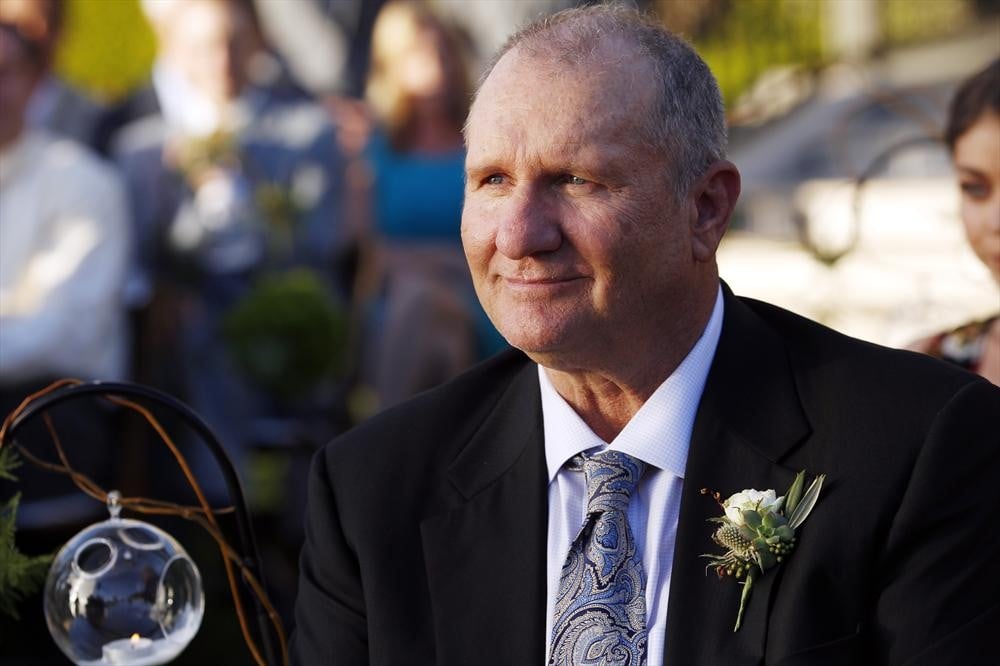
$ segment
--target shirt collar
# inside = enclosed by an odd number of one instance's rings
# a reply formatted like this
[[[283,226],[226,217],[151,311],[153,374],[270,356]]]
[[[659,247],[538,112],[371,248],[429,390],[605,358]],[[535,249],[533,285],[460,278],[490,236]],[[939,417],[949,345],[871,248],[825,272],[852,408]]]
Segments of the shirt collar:
[[[721,286],[717,294],[711,317],[696,344],[676,369],[655,391],[612,442],[607,443],[594,433],[555,389],[542,366],[538,368],[541,393],[546,460],[550,483],[566,462],[576,454],[594,448],[608,448],[621,451],[683,479],[691,434],[697,409],[720,336],[724,310]]]

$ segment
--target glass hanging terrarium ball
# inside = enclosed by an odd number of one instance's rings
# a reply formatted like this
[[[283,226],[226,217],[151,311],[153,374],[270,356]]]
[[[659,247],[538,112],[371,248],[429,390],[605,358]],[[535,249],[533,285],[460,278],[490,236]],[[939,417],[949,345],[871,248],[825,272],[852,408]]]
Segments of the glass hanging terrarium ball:
[[[175,658],[197,633],[204,613],[204,595],[199,571],[180,544],[159,528],[141,521],[120,518],[119,494],[113,490],[107,498],[111,519],[87,527],[69,540],[56,557],[49,571],[44,592],[44,609],[49,630],[59,648],[77,665],[109,664],[134,666],[164,664]]]

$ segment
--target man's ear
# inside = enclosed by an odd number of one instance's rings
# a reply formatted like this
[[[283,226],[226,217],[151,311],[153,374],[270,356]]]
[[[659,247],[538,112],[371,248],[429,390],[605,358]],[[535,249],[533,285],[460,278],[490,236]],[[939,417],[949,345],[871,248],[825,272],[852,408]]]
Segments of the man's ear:
[[[693,217],[691,230],[692,252],[695,259],[704,262],[713,260],[719,244],[726,230],[740,192],[741,184],[740,174],[734,164],[726,160],[720,160],[711,165],[703,175],[693,185],[689,194],[689,200],[693,205],[696,213]]]

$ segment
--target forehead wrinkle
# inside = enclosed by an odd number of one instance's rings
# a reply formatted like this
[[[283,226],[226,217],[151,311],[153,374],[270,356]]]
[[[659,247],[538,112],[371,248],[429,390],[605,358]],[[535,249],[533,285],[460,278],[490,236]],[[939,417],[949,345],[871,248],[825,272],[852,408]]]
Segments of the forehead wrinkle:
[[[635,104],[627,105],[609,104],[607,95],[596,84],[588,89],[580,87],[571,90],[555,89],[550,97],[537,96],[526,97],[507,88],[504,94],[493,94],[498,99],[480,98],[480,105],[470,116],[469,128],[482,123],[484,114],[506,134],[505,140],[515,134],[524,134],[529,127],[549,138],[546,142],[555,145],[573,146],[591,143],[595,137],[606,137],[629,133],[636,125],[629,120],[637,111]],[[533,117],[539,119],[542,123],[525,123]],[[490,102],[490,110],[482,109],[482,103]]]
[[[609,60],[600,61],[591,57],[575,62],[549,61],[515,49],[503,57],[480,89],[465,128],[470,167],[505,164],[537,165],[549,168],[594,167],[628,153],[644,152],[649,143],[639,137],[645,125],[636,119],[649,112],[654,94],[652,85],[638,86],[643,77],[650,82],[650,68],[633,49],[612,52]],[[538,94],[542,86],[550,87],[550,94]],[[528,156],[527,149],[538,154]]]
[[[628,147],[620,144],[602,145],[580,142],[553,143],[541,146],[532,142],[515,142],[499,136],[493,142],[483,144],[483,150],[468,153],[466,168],[467,173],[481,175],[495,170],[508,173],[517,178],[531,178],[553,176],[565,173],[571,173],[591,179],[595,178],[610,185],[618,184],[636,164]]]

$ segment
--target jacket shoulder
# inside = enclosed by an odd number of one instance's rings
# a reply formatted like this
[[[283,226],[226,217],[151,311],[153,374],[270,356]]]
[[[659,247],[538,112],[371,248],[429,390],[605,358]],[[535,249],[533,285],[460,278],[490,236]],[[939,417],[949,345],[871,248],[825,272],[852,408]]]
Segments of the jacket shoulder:
[[[420,465],[453,459],[478,428],[515,377],[534,366],[520,351],[510,349],[480,363],[454,379],[374,416],[330,442],[323,451],[330,467],[349,466],[372,461],[385,465],[387,460],[397,460],[403,464]]]
[[[801,368],[800,376],[817,376],[828,385],[850,384],[853,390],[862,394],[881,395],[920,395],[926,398],[948,399],[967,384],[983,380],[976,375],[923,354],[908,350],[894,349],[848,336],[821,324],[774,305],[741,296],[740,301],[745,304],[773,330],[781,337],[794,366]]]

